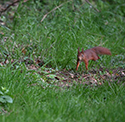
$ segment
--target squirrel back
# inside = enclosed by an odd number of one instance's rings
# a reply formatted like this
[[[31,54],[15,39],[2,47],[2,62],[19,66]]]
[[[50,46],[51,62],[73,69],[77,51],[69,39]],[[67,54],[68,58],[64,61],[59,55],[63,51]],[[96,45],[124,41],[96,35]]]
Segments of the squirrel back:
[[[99,47],[94,47],[86,50],[84,51],[83,47],[81,52],[79,51],[79,47],[78,49],[77,62],[77,64],[76,69],[77,71],[81,61],[84,61],[85,63],[86,68],[88,71],[88,61],[90,60],[94,60],[95,61],[99,59],[100,59],[98,55],[98,54],[103,55],[111,55],[111,53],[109,49],[102,47],[97,46]]]

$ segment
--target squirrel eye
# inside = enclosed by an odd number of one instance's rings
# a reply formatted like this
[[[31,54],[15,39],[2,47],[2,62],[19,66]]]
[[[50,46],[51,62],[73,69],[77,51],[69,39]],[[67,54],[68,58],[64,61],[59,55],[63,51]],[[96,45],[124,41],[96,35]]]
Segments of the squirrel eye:
[[[83,53],[81,56],[84,57]]]

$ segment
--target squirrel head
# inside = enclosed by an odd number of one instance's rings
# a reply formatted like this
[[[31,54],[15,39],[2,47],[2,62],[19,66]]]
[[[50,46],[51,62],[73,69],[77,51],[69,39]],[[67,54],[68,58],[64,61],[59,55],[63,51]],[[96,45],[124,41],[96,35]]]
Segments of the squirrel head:
[[[81,52],[80,52],[78,47],[78,53],[77,58],[80,62],[81,61],[84,59],[84,50],[83,47]]]

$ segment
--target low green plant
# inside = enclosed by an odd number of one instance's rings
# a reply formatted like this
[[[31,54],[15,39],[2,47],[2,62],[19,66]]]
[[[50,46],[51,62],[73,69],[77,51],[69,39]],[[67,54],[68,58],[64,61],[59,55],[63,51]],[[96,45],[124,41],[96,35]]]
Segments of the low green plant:
[[[2,109],[5,108],[6,110],[8,103],[13,103],[13,100],[11,96],[9,95],[8,94],[9,90],[5,87],[2,87],[1,85],[0,92],[0,111],[3,112]]]

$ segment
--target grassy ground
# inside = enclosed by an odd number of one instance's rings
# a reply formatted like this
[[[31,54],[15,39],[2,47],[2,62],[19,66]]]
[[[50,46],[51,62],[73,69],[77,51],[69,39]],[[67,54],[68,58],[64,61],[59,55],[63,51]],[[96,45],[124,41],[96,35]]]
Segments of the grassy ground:
[[[14,6],[9,10],[1,14],[0,18],[2,21],[0,24],[0,121],[5,122],[16,121],[42,121],[47,122],[51,121],[58,122],[68,122],[73,121],[84,122],[103,122],[107,121],[114,122],[121,122],[125,121],[125,90],[124,86],[125,76],[125,25],[125,18],[124,1],[113,1],[110,3],[106,1],[97,1],[99,2],[90,1],[91,5],[84,1],[59,2],[55,0],[52,2],[48,0],[48,1],[44,3],[29,1]],[[112,52],[112,56],[100,56],[101,59],[95,62],[91,61],[89,63],[89,72],[86,73],[84,64],[82,63],[79,68],[78,72],[75,71],[77,54],[78,47],[87,49],[95,46],[101,46],[109,48]],[[59,6],[58,9],[54,7]]]

